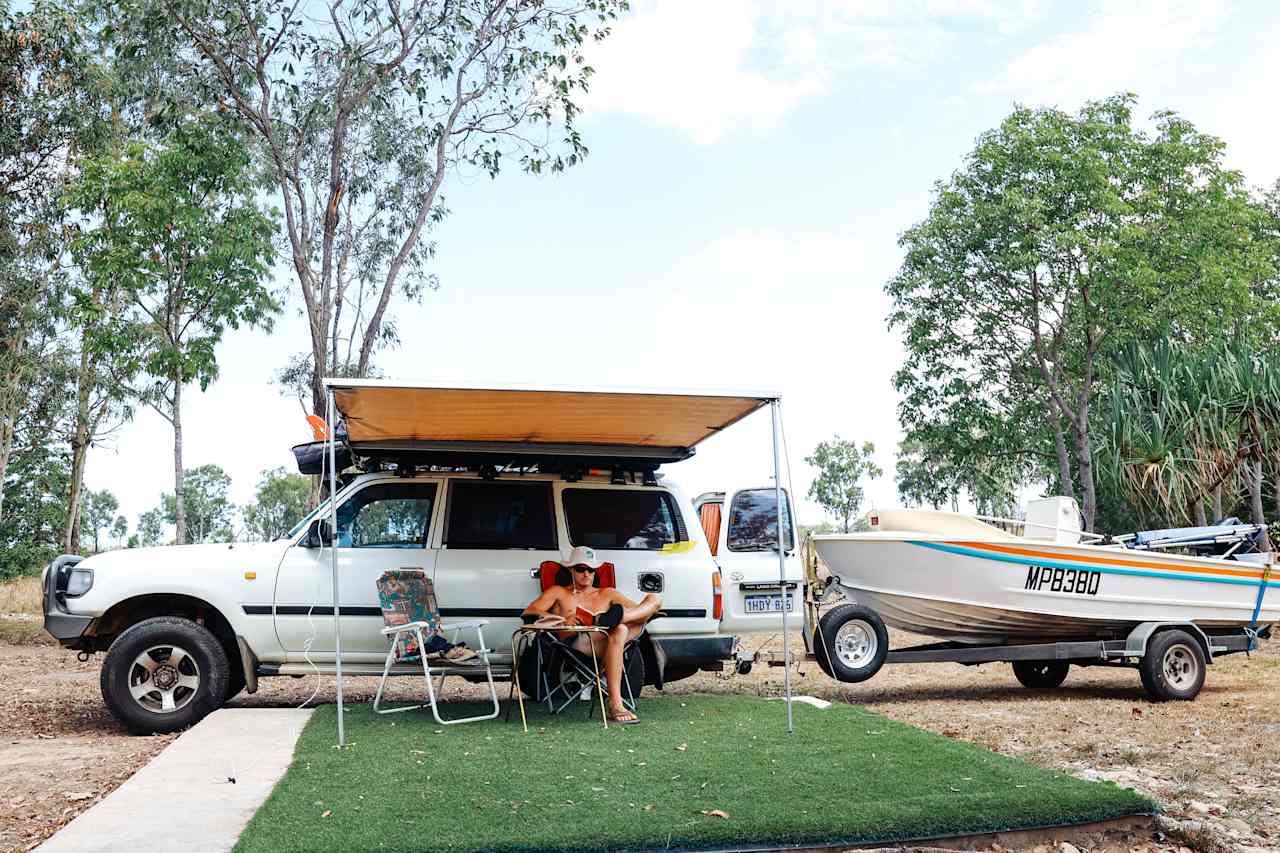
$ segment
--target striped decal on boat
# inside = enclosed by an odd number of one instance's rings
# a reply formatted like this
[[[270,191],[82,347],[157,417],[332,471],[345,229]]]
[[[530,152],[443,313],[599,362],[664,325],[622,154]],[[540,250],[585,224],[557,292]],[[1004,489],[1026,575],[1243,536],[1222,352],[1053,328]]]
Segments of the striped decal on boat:
[[[1026,548],[988,543],[960,542],[943,543],[908,540],[910,544],[939,551],[1024,566],[1033,565],[1050,568],[1083,569],[1111,574],[1238,585],[1256,588],[1262,583],[1262,571],[1223,569],[1212,567],[1185,566],[1089,555],[1089,556],[1039,551]],[[1266,588],[1280,588],[1280,580],[1269,580]]]

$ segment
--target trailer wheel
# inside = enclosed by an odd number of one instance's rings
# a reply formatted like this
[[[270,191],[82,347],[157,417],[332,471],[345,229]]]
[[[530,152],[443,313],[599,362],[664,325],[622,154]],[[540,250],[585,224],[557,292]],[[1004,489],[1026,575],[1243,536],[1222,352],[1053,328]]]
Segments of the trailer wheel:
[[[1064,661],[1012,661],[1012,667],[1016,678],[1025,687],[1033,689],[1050,689],[1058,687],[1065,681],[1069,670],[1069,664]]]
[[[844,682],[855,683],[867,680],[876,674],[884,663],[888,650],[888,634],[882,619],[871,609],[859,605],[847,604],[836,607],[823,616],[814,632],[813,643],[816,659],[820,667],[828,676]]]
[[[1149,640],[1145,654],[1138,665],[1143,686],[1152,702],[1194,699],[1203,687],[1206,674],[1206,660],[1199,642],[1187,632],[1180,630],[1166,630],[1156,634]]]

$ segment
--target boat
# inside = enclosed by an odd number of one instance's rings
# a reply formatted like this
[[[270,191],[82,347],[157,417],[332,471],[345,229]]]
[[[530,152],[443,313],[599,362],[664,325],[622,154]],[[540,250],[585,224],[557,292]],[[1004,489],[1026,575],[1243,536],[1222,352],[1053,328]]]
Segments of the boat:
[[[854,602],[876,612],[889,626],[955,643],[979,645],[1125,638],[1142,623],[1192,623],[1210,634],[1226,630],[1255,632],[1280,618],[1280,572],[1272,574],[1271,555],[1261,551],[1266,527],[1230,519],[1216,525],[1145,532],[1112,539],[1082,532],[1075,501],[1061,497],[1031,502],[1023,521],[989,520],[945,511],[916,509],[874,511],[868,515],[870,531],[814,536],[814,547],[832,574],[832,584]]]

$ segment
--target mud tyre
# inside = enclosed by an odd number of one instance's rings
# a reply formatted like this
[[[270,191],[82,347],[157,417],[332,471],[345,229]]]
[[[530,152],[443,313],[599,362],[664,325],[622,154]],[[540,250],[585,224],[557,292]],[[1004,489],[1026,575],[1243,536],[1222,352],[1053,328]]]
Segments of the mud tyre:
[[[116,638],[107,653],[100,674],[100,687],[106,705],[113,715],[134,734],[173,733],[192,725],[222,705],[229,691],[229,665],[225,651],[214,635],[204,627],[186,618],[165,616],[148,619],[131,626]]]
[[[813,645],[817,662],[825,674],[842,682],[855,683],[867,680],[877,673],[885,661],[889,648],[887,628],[876,612],[860,605],[846,604],[837,607],[824,614],[814,632]]]

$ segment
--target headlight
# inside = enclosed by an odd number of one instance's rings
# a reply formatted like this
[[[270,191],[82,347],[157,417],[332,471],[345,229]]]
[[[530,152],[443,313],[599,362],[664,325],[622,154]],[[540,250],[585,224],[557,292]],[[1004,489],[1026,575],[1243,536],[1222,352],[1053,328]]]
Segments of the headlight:
[[[74,568],[71,572],[68,581],[65,594],[70,597],[78,597],[89,591],[93,583],[93,570],[88,568]]]

